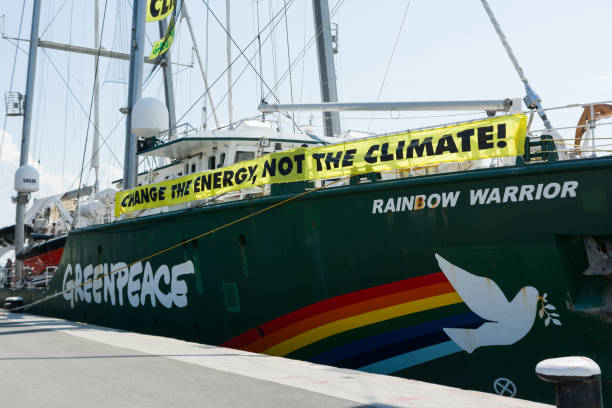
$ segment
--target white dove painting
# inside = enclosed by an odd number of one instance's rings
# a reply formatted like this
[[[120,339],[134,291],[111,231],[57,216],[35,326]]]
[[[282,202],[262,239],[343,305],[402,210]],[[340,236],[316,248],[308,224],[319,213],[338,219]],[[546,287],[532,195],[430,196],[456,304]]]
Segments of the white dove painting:
[[[460,328],[443,328],[444,332],[460,347],[470,354],[479,347],[497,345],[511,345],[523,338],[532,328],[536,315],[539,300],[542,300],[542,308],[539,313],[541,318],[546,311],[547,318],[546,325],[550,322],[550,311],[554,310],[554,306],[545,304],[545,298],[540,297],[536,288],[529,286],[522,287],[512,300],[508,301],[505,295],[495,282],[488,278],[474,275],[451,263],[439,255],[434,254],[443,273],[464,302],[472,311],[487,321],[476,329]],[[552,319],[555,325],[560,325],[558,314],[554,313]]]

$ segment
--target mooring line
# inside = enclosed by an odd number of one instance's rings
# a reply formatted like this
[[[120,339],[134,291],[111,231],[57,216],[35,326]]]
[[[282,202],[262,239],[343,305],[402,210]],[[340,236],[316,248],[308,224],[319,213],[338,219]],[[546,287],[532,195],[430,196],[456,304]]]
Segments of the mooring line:
[[[79,288],[94,282],[95,281],[111,275],[125,269],[127,269],[136,264],[150,259],[154,257],[185,245],[191,242],[209,235],[255,216],[266,212],[272,209],[293,201],[297,199],[335,184],[360,174],[352,174],[352,175],[341,178],[313,189],[295,195],[257,211],[229,222],[221,226],[215,228],[174,245],[139,259],[122,267],[86,281],[75,287],[55,293],[33,302],[25,305],[10,309],[10,312],[28,309],[33,306],[73,291]]]

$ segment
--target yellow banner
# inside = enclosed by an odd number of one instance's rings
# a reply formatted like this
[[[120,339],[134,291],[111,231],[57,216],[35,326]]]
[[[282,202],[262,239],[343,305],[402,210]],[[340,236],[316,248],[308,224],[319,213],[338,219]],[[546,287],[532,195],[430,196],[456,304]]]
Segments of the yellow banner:
[[[169,49],[172,44],[174,37],[175,32],[173,28],[168,36],[161,39],[153,44],[153,45],[149,59],[152,60],[162,55]]]
[[[148,0],[147,5],[146,22],[152,22],[161,20],[167,17],[173,10],[175,6],[176,0]]]
[[[286,151],[273,153],[251,160],[243,161],[221,168],[192,174],[178,178],[118,192],[115,197],[115,216],[135,211],[188,202],[218,195],[224,193],[269,184],[332,178],[449,162],[466,161],[480,159],[523,155],[526,132],[526,115],[516,114],[439,128],[402,133],[312,148],[302,147]]]

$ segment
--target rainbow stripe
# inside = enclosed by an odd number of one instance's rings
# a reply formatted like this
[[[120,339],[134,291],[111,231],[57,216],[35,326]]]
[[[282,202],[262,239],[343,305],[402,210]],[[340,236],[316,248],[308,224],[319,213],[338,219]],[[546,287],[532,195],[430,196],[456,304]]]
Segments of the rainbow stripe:
[[[263,324],[223,343],[222,346],[273,355],[304,359],[313,362],[382,373],[390,373],[461,350],[451,342],[442,329],[453,327],[476,327],[485,321],[471,312],[466,313],[465,306],[459,309],[454,306],[463,302],[443,273],[439,272],[382,285],[327,299],[305,307]]]

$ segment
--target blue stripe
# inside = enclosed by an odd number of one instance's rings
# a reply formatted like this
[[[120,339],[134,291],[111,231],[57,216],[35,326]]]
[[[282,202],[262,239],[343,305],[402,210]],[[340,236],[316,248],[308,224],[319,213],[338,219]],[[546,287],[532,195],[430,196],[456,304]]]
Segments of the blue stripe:
[[[430,321],[416,325],[409,326],[352,342],[336,347],[309,359],[309,361],[320,364],[333,365],[341,361],[357,355],[369,352],[388,345],[405,341],[437,332],[441,332],[443,328],[454,328],[477,324],[486,321],[472,312],[466,313]]]
[[[359,370],[373,373],[384,374],[390,374],[435,359],[462,351],[462,349],[453,342],[449,341],[406,353],[359,368]]]

